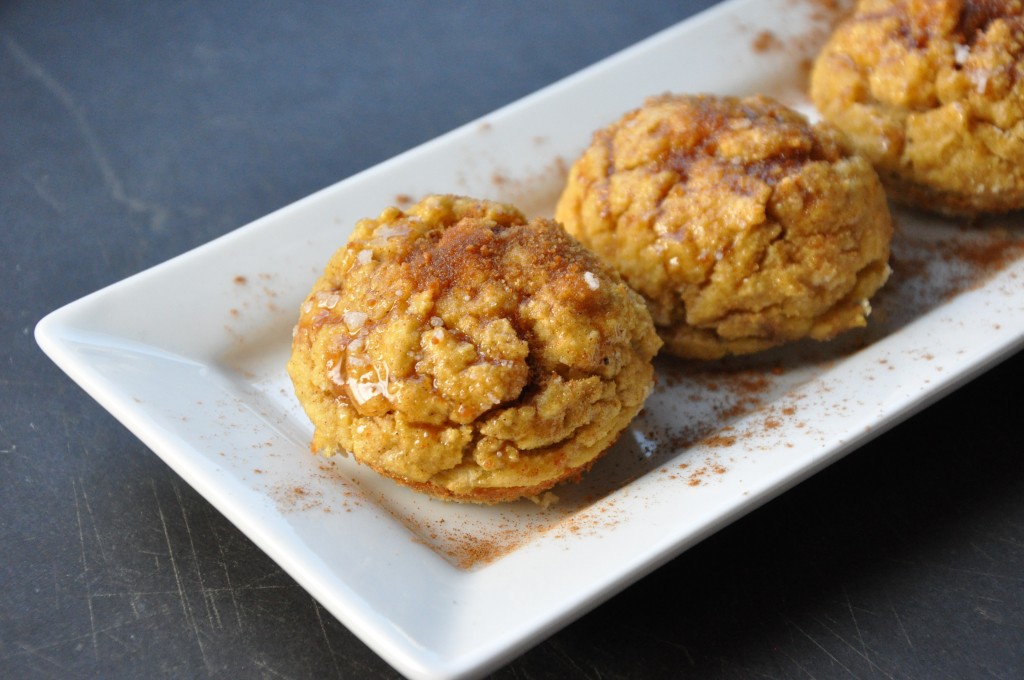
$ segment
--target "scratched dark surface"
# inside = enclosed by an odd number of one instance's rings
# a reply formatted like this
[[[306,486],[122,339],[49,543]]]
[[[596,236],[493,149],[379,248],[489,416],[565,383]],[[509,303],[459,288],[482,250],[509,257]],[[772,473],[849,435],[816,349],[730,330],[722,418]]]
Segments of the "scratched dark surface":
[[[0,225],[3,236],[0,405],[0,678],[391,678],[397,674],[335,620],[232,525],[49,362],[33,341],[32,328],[45,313],[94,290],[178,254],[554,81],[713,3],[649,1],[445,4],[169,2],[38,3],[10,1],[0,4]],[[691,677],[696,678],[1011,678],[1024,676],[1024,450],[1020,411],[1024,357],[1019,355],[854,454],[684,554],[497,671],[495,678]]]

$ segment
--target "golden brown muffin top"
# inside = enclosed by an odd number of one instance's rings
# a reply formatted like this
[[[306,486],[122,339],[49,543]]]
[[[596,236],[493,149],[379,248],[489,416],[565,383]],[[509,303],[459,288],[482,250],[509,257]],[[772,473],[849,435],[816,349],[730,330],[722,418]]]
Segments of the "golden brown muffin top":
[[[532,297],[551,298],[544,307],[558,306],[572,312],[574,321],[596,329],[615,301],[608,278],[587,253],[556,225],[542,221],[529,222],[517,211],[501,204],[444,196],[415,206],[406,214],[392,207],[375,220],[360,220],[348,246],[331,261],[313,295],[302,308],[297,334],[315,333],[325,324],[337,325],[346,332],[331,333],[332,393],[362,414],[374,416],[397,407],[417,422],[439,424],[445,420],[464,424],[497,404],[516,399],[534,372],[565,366],[575,371],[611,376],[622,360],[604,341],[586,347],[567,341],[548,327],[551,320],[539,317]],[[402,383],[428,377],[433,380],[433,409],[403,398]],[[552,342],[529,344],[539,333],[550,338]],[[440,348],[452,345],[452,356],[439,356]],[[396,325],[394,331],[381,333],[383,323]]]
[[[1024,4],[1019,0],[861,0],[854,14],[842,24],[839,33],[849,37],[844,52],[857,68],[870,79],[869,90],[859,97],[911,108],[931,108],[951,100],[964,87],[993,101],[1007,95],[1020,76],[1019,57],[1024,48]],[[956,72],[962,72],[966,82],[956,82]]]
[[[862,0],[853,15],[839,25],[815,62],[810,92],[817,108],[848,135],[859,152],[870,158],[893,197],[919,206],[955,214],[1004,211],[1024,207],[1024,67],[1024,4],[1019,0]]]
[[[728,181],[740,182],[749,177],[772,185],[807,162],[836,160],[843,154],[835,138],[813,134],[811,125],[805,117],[773,99],[764,96],[740,97],[664,94],[648,98],[644,106],[629,113],[616,125],[595,133],[595,139],[608,146],[608,174],[644,166],[651,174],[670,170],[684,182],[696,162],[707,160],[726,167]]]
[[[288,368],[301,401],[315,426],[312,449],[325,452],[350,451],[360,461],[409,485],[444,497],[489,502],[534,494],[589,466],[614,440],[639,409],[652,384],[651,359],[660,345],[643,300],[552,220],[528,220],[512,206],[454,196],[431,196],[405,211],[390,207],[375,219],[360,220],[348,244],[333,256],[301,309]]]
[[[831,124],[812,124],[797,112],[766,96],[736,97],[705,95],[664,95],[653,98],[594,135],[593,143],[574,164],[555,214],[567,229],[623,275],[646,299],[669,352],[688,357],[713,358],[729,353],[747,353],[806,336],[825,339],[864,323],[866,300],[886,278],[891,223],[881,186],[869,164],[846,148],[843,136]]]

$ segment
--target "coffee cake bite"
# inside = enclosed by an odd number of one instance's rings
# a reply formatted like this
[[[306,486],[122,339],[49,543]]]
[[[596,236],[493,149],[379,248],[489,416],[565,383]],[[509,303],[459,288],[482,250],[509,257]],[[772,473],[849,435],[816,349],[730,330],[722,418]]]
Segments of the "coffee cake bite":
[[[375,219],[360,220],[347,245],[336,252],[302,306],[287,367],[298,398],[315,427],[311,448],[326,455],[350,452],[356,460],[405,485],[446,500],[490,503],[537,497],[561,481],[579,478],[615,441],[642,406],[653,385],[652,359],[661,344],[644,303],[624,282],[550,220],[528,220],[510,205],[448,195],[428,196],[406,210],[387,208]]]
[[[874,165],[892,198],[929,211],[966,216],[1024,209],[1024,9],[1020,0],[862,0],[851,17],[838,26],[817,58],[811,77],[811,97],[823,116],[841,128]]]
[[[746,354],[803,338],[828,340],[849,329],[864,326],[870,309],[868,300],[887,279],[892,223],[881,184],[867,160],[849,151],[842,135],[829,124],[811,125],[802,115],[769,98],[669,94],[653,98],[594,135],[591,145],[573,165],[554,216],[566,229],[617,271],[646,299],[667,352],[684,358],[715,359],[730,354]]]

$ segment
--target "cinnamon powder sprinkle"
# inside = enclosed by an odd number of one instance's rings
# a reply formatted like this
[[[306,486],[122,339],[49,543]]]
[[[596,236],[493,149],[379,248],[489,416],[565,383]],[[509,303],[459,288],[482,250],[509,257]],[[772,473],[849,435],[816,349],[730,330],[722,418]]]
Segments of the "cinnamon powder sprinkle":
[[[780,39],[771,31],[766,30],[757,34],[752,44],[753,50],[758,53],[763,53],[783,49],[784,46]]]

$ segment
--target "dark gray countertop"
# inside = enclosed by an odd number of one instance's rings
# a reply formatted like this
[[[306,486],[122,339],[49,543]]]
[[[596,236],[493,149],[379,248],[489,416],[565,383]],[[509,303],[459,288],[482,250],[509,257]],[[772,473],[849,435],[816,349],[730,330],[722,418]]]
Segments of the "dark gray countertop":
[[[105,0],[95,3],[5,2],[0,8],[0,225],[3,235],[0,406],[0,678],[397,677],[395,673],[43,355],[31,337],[35,323],[53,309],[184,251],[521,97],[713,4],[705,0],[541,3],[353,3],[138,2]],[[693,548],[495,672],[497,678],[717,677],[722,678],[1010,678],[1024,675],[1024,440],[1019,423],[1024,355],[1018,355],[801,485]]]

